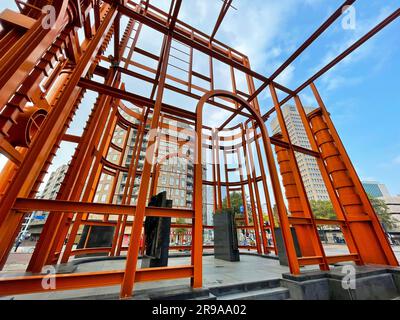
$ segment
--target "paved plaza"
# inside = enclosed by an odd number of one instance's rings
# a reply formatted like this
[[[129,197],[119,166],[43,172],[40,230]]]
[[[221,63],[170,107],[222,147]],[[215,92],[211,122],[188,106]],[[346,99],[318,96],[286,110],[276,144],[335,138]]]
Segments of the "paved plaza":
[[[203,257],[203,287],[210,287],[246,282],[259,281],[280,278],[283,273],[289,272],[288,267],[281,266],[278,260],[269,258],[260,257],[255,255],[241,254],[240,258],[241,262],[228,262],[214,258],[211,254]],[[3,299],[42,299],[46,300],[57,299],[83,298],[88,296],[115,295],[119,293],[120,286],[105,287],[55,292],[50,292],[38,294],[21,295],[12,297],[3,297]],[[74,272],[87,272],[111,270],[122,270],[125,264],[125,260],[113,260],[93,262],[79,264],[78,269]],[[3,275],[19,274],[24,271],[26,264],[29,260],[31,254],[17,253],[12,253],[9,258]],[[189,279],[179,279],[175,280],[170,280],[153,282],[139,283],[135,284],[135,291],[139,293],[144,290],[159,288],[183,286],[189,286]],[[343,254],[347,252],[346,246],[340,245],[329,245],[324,247],[328,255]],[[190,257],[169,258],[169,266],[190,265]],[[400,245],[393,248],[399,261],[400,259]],[[302,268],[302,270],[311,270],[316,268],[316,266]],[[137,264],[140,269],[141,260]]]

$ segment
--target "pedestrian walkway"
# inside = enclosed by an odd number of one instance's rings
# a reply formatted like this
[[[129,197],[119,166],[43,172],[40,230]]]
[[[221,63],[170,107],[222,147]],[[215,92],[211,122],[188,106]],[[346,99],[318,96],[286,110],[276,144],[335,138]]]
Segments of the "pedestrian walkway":
[[[270,259],[257,256],[242,254],[240,262],[229,262],[217,259],[212,256],[203,256],[203,287],[209,287],[255,281],[267,280],[281,278],[282,273],[289,272],[288,268],[280,265],[278,260]],[[22,295],[11,297],[5,297],[2,299],[41,299],[45,300],[60,299],[67,299],[91,296],[115,294],[119,293],[120,286],[107,287],[55,292],[50,290],[48,293]],[[111,270],[120,270],[124,268],[125,260],[113,260],[111,261],[103,261],[80,264],[75,272],[81,272]],[[158,288],[185,286],[190,286],[190,279],[178,279],[163,281],[138,283],[134,286],[136,291]],[[190,264],[190,257],[184,257],[180,258],[169,258],[169,266],[185,265]],[[140,267],[140,259],[137,266]]]
[[[217,259],[210,255],[203,257],[203,286],[207,288],[244,282],[260,281],[281,278],[283,273],[288,273],[290,268],[280,265],[278,260],[247,254],[240,254],[240,262],[229,262]],[[101,295],[118,295],[120,286],[113,286],[111,287],[106,287],[64,291],[50,291],[46,293],[36,294],[22,295],[11,297],[4,297],[0,299],[41,299],[45,300],[58,299],[69,299],[76,298],[93,297]],[[108,260],[79,264],[76,272],[90,272],[110,270],[123,270],[125,265],[125,260],[121,259],[119,260]],[[135,284],[135,292],[151,289],[181,286],[190,286],[190,279],[171,280],[139,283]],[[13,271],[22,271],[24,266],[23,262],[29,261],[29,255],[25,254],[15,254],[9,256],[8,275]],[[173,266],[186,265],[190,264],[190,257],[169,258],[169,266]],[[328,255],[341,254],[345,250],[345,246],[341,245],[330,245],[326,247]],[[399,261],[400,259],[400,245],[393,248]],[[309,270],[316,269],[316,266],[303,267],[302,270]],[[138,260],[138,268],[140,268],[141,260]]]

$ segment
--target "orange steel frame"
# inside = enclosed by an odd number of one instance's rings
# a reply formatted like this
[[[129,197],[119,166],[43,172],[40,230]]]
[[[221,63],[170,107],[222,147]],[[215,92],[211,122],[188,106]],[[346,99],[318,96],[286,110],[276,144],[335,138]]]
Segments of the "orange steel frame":
[[[56,275],[57,290],[121,285],[121,299],[132,296],[135,282],[182,278],[190,278],[192,287],[202,287],[202,258],[203,244],[203,230],[213,228],[203,224],[203,187],[212,188],[214,211],[222,209],[224,193],[227,205],[231,206],[230,192],[239,192],[245,205],[238,229],[253,232],[256,244],[244,247],[254,250],[259,254],[277,253],[274,230],[275,222],[280,224],[291,272],[298,275],[303,265],[318,265],[321,270],[328,270],[330,264],[351,260],[360,265],[369,263],[398,266],[397,260],[348,156],[314,82],[379,31],[399,17],[400,8],[393,13],[295,90],[288,89],[274,80],[331,25],[340,17],[345,6],[351,5],[356,1],[346,1],[268,78],[252,70],[247,56],[214,39],[232,1],[224,1],[212,34],[208,35],[177,19],[183,0],[171,0],[169,12],[165,12],[153,5],[151,0],[133,1],[68,0],[58,1],[30,0],[18,2],[21,11],[11,18],[4,12],[0,17],[4,27],[0,34],[0,151],[8,160],[1,173],[0,188],[0,268],[4,266],[26,215],[37,210],[50,212],[27,269],[33,276],[0,279],[0,295],[42,292],[43,266],[67,262],[75,255],[100,252],[113,256],[126,255],[126,265],[124,270]],[[191,264],[182,266],[145,269],[137,269],[138,258],[142,252],[143,223],[146,216],[159,216],[186,219],[184,224],[173,223],[172,228],[188,228],[192,229]],[[185,157],[194,169],[193,204],[192,208],[152,208],[147,206],[148,196],[156,193],[163,160]],[[315,157],[336,213],[337,219],[316,219],[313,215],[296,159],[296,152]],[[62,142],[74,143],[76,148],[56,200],[34,199]],[[94,226],[115,226],[112,247],[73,249],[76,237],[83,225]],[[293,99],[311,144],[310,150],[291,143],[281,107]],[[350,254],[327,257],[318,235],[317,225],[340,225]],[[67,131],[88,90],[99,94],[81,136],[71,135]],[[156,54],[139,47],[137,43],[143,28],[150,28],[163,35],[161,50]],[[221,108],[231,114],[217,130],[203,124],[203,110],[205,106]],[[214,66],[216,60],[228,67],[232,91],[216,89]],[[160,161],[159,148],[161,141],[181,146],[185,144],[195,152],[191,154],[172,153]],[[93,202],[101,175],[111,176],[112,182],[106,203]],[[198,106],[193,109],[165,103],[166,90],[195,100]],[[319,107],[307,115],[298,93],[310,87]],[[130,93],[125,78],[134,79],[149,84],[152,89],[149,96]],[[53,28],[42,28],[42,6],[52,3],[57,13]],[[273,107],[263,115],[257,97],[266,87],[270,90]],[[282,133],[271,138],[267,131],[266,122],[274,112],[277,116]],[[194,52],[200,52],[208,57],[209,68],[201,73],[194,70]],[[203,173],[205,165],[203,153],[211,154],[213,162],[211,166],[212,180],[205,178]],[[115,196],[121,174],[127,175],[121,203],[116,203]],[[179,50],[187,57],[187,70],[171,63]],[[129,167],[122,164],[134,131],[136,135]],[[248,92],[239,91],[236,82],[238,71],[245,75]],[[170,125],[171,120],[192,131],[183,142],[177,138],[183,127]],[[297,256],[290,228],[295,227],[302,255]],[[117,127],[124,132],[121,146],[111,142]],[[158,64],[155,68],[133,59],[137,54]],[[111,150],[120,154],[119,161],[113,162],[106,158]],[[227,127],[236,116],[245,117],[245,121],[232,127]],[[142,147],[146,147],[146,160],[141,169],[139,162]],[[179,69],[188,75],[184,79],[172,74],[171,68]],[[139,188],[136,203],[132,203],[132,193],[139,178]],[[237,159],[237,167],[228,167],[228,154]],[[123,237],[130,231],[129,247],[123,247]],[[113,55],[105,57],[106,48],[111,48]],[[85,36],[81,40],[77,29],[82,29]],[[283,100],[278,99],[279,92],[287,95]],[[197,80],[202,80],[205,86],[196,85]],[[263,82],[257,90],[255,80]],[[268,221],[264,221],[263,203]],[[122,31],[123,18],[128,21]],[[274,209],[279,221],[274,221]],[[177,245],[170,250],[184,248]],[[170,133],[162,134],[166,127]]]

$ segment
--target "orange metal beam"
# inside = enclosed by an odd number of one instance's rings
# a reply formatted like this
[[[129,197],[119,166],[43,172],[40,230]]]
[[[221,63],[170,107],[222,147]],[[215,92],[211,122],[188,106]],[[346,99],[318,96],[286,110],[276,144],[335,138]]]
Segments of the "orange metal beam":
[[[43,281],[49,281],[48,279],[54,278],[56,285],[53,291],[58,291],[82,289],[96,287],[102,287],[119,285],[123,282],[124,270],[112,270],[110,271],[84,273],[64,274],[49,275],[27,276],[11,278],[4,278],[0,279],[0,296],[7,296],[19,294],[38,293],[43,293],[50,291],[43,287]],[[149,281],[188,278],[193,275],[193,266],[177,266],[175,267],[161,268],[141,269],[136,272],[135,277],[135,282],[145,282]]]
[[[18,198],[15,203],[13,210],[17,210],[22,212],[35,211],[48,211],[56,213],[59,212],[83,212],[90,212],[94,214],[130,215],[135,216],[137,207],[132,205],[121,205],[97,203],[89,203],[74,201],[53,200],[41,199],[30,199]],[[146,207],[145,212],[145,216],[153,216],[185,218],[193,218],[193,210],[183,209],[178,209],[151,207]]]

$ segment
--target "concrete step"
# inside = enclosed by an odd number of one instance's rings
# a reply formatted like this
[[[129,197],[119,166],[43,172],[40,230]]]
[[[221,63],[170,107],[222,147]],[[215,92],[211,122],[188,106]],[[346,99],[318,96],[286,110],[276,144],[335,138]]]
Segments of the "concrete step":
[[[204,301],[208,301],[217,300],[217,297],[214,295],[210,293],[208,294],[210,295],[205,296],[201,296],[190,299],[188,300]]]
[[[185,288],[179,288],[167,290],[162,290],[158,292],[151,293],[147,296],[149,296],[150,300],[198,300],[203,299],[207,300],[214,297],[210,293],[208,289],[193,289],[183,287]]]
[[[216,298],[218,300],[284,300],[290,297],[288,289],[283,287],[277,287],[275,288],[263,289],[250,291],[231,294],[221,296]]]
[[[280,286],[280,279],[272,279],[268,280],[252,282],[242,283],[227,285],[215,287],[210,287],[209,289],[211,293],[218,297],[231,294],[246,292],[258,290],[276,288]]]

